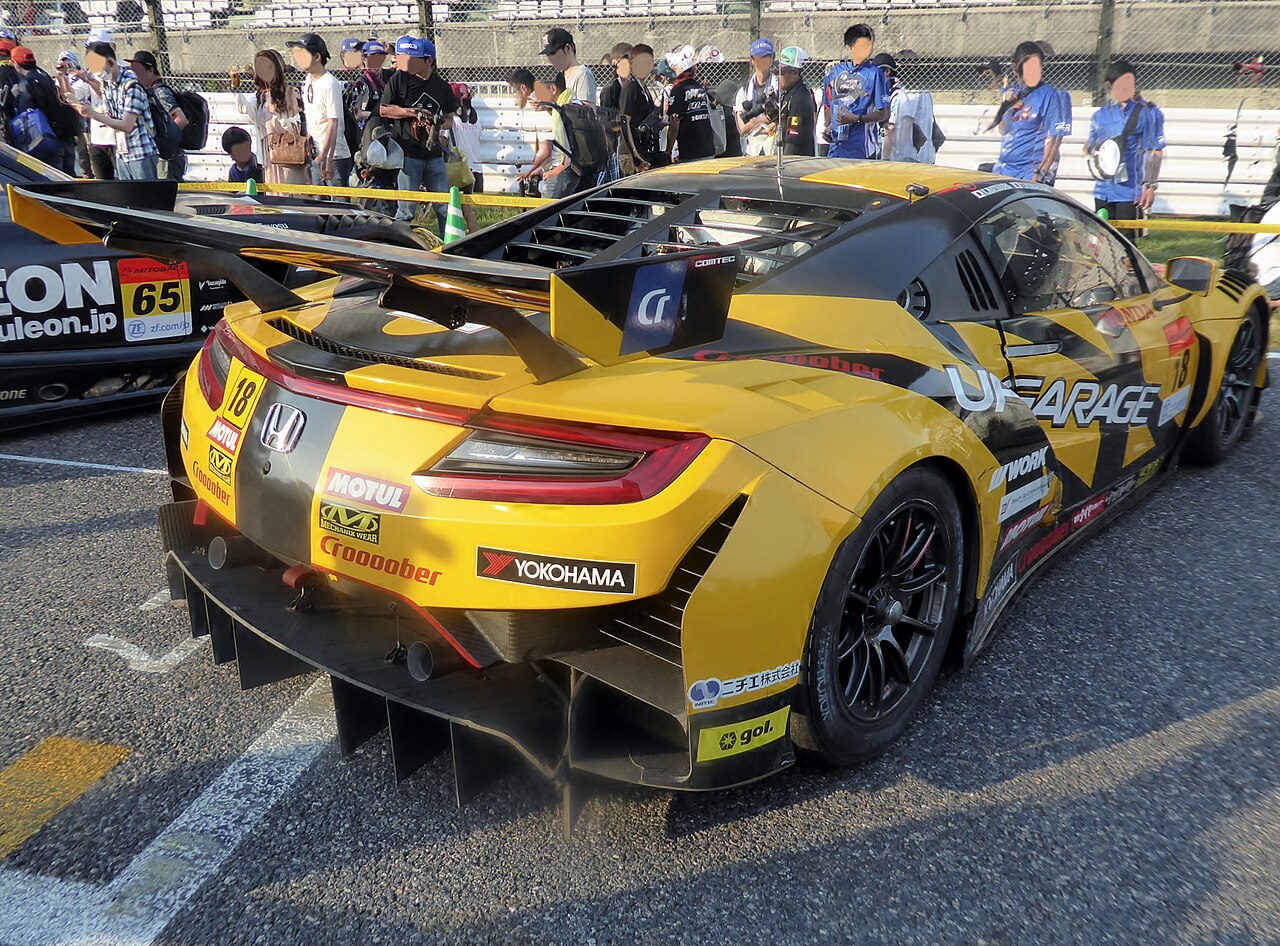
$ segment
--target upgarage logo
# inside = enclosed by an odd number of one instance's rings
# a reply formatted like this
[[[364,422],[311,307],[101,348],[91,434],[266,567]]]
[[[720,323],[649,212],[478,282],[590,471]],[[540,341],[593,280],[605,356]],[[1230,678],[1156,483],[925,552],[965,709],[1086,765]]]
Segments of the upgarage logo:
[[[498,549],[477,547],[477,576],[482,578],[552,588],[599,593],[631,595],[635,593],[636,564],[560,558]]]

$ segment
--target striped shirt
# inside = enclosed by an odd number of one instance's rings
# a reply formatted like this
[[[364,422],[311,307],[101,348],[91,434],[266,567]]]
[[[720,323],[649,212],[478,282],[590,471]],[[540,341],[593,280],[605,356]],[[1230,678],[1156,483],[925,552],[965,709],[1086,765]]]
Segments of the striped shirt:
[[[150,157],[159,157],[147,94],[133,71],[122,65],[114,82],[108,77],[103,83],[107,113],[112,119],[123,120],[128,112],[137,115],[138,119],[129,133],[116,131],[117,156],[129,160],[138,160]]]

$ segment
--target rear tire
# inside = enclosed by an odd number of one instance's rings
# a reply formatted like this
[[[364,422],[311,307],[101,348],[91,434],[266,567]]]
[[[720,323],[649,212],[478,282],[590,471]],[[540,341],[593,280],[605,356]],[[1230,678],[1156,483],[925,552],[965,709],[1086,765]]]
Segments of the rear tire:
[[[861,524],[839,547],[818,597],[805,650],[791,730],[797,749],[831,765],[848,765],[879,755],[899,736],[932,689],[945,655],[961,599],[964,546],[959,503],[945,478],[930,468],[916,467],[900,475],[872,504]]]
[[[1261,358],[1265,349],[1262,320],[1257,311],[1251,308],[1242,322],[1232,343],[1219,387],[1212,406],[1200,424],[1189,433],[1183,457],[1190,463],[1206,466],[1221,463],[1243,436],[1258,395],[1256,381]]]

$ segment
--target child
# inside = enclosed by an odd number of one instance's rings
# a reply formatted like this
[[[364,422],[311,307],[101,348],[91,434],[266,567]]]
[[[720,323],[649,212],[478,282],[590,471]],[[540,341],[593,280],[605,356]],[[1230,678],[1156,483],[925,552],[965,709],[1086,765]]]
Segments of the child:
[[[252,150],[252,140],[250,134],[242,127],[232,126],[225,131],[222,138],[222,148],[234,161],[227,178],[228,182],[244,183],[251,179],[258,183],[265,181],[264,171]]]

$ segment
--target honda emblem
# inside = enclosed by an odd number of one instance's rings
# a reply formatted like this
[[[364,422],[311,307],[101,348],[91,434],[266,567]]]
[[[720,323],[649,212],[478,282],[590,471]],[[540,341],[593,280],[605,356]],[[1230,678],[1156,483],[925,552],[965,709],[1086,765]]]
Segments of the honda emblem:
[[[288,455],[295,447],[303,430],[306,419],[305,414],[290,405],[279,403],[273,403],[267,412],[260,436],[260,442],[270,450]]]

